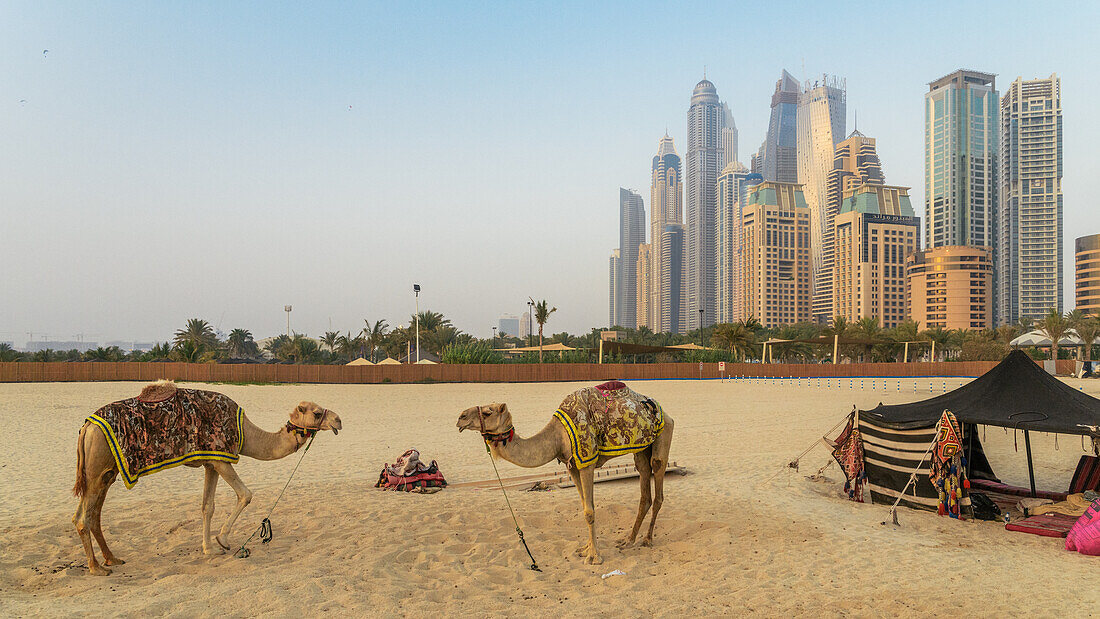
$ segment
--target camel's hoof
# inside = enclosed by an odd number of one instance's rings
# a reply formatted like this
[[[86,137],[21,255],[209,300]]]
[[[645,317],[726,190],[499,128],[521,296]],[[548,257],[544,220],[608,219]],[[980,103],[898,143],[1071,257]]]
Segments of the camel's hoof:
[[[576,555],[580,557],[587,557],[590,553],[590,544],[587,543],[580,546],[576,551]]]
[[[212,547],[207,547],[203,549],[204,555],[221,555],[226,553],[226,549],[219,546]]]
[[[644,539],[643,539],[641,543],[641,546],[646,547],[650,547],[654,544],[652,538],[648,537]]]
[[[98,565],[94,565],[89,568],[90,574],[97,576],[107,576],[111,574],[112,570],[106,568]]]
[[[634,545],[636,539],[627,537],[619,540],[616,544],[617,548],[621,549],[625,549],[630,547]]]
[[[225,550],[230,550],[230,546],[225,543],[224,544],[220,538],[220,534],[216,536],[215,535],[215,539],[219,546],[220,546]]]
[[[592,554],[587,556],[585,560],[585,564],[595,565],[599,565],[603,563],[603,559],[597,554]]]
[[[109,558],[105,558],[105,565],[109,566],[116,565],[120,565],[125,564],[125,561],[116,557],[111,557]]]

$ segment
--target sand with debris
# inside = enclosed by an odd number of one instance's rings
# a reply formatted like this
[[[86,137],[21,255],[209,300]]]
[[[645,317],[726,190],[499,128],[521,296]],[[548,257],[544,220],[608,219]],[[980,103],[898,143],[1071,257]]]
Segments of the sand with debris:
[[[412,446],[436,461],[451,483],[488,479],[493,471],[479,436],[454,429],[462,408],[495,400],[508,402],[521,436],[540,430],[564,395],[580,384],[512,384],[205,386],[228,394],[262,427],[276,429],[299,400],[312,399],[342,415],[344,432],[320,435],[273,517],[275,539],[245,559],[201,554],[201,471],[180,467],[145,478],[131,491],[116,483],[106,500],[103,530],[115,553],[128,561],[107,578],[91,577],[72,523],[76,434],[84,417],[105,403],[137,394],[139,383],[0,384],[0,421],[6,430],[0,457],[0,604],[5,615],[144,614],[187,616],[297,615],[330,611],[370,615],[493,615],[531,613],[541,616],[782,613],[835,615],[998,614],[1082,615],[1100,600],[1094,584],[1100,560],[1066,552],[1062,540],[1009,532],[1000,523],[962,523],[925,512],[902,510],[900,528],[889,524],[887,507],[847,502],[835,463],[820,481],[807,478],[830,459],[823,448],[810,453],[797,473],[783,466],[852,409],[928,397],[929,381],[880,381],[861,390],[811,381],[793,385],[710,381],[636,381],[631,387],[660,401],[676,422],[671,459],[691,470],[690,476],[669,476],[654,547],[618,550],[613,543],[633,521],[638,495],[636,479],[596,485],[596,517],[604,565],[590,566],[573,554],[586,532],[575,489],[509,494],[542,573],[530,571],[500,491],[456,487],[428,496],[373,489],[381,466]],[[273,463],[243,459],[236,469],[256,495],[231,537],[238,545],[256,527],[298,459],[294,456]],[[1035,436],[1033,440],[1040,487],[1065,488],[1082,449],[1078,437]],[[990,427],[984,439],[993,467],[1006,483],[1027,484],[1022,439],[1016,452],[1012,434]],[[215,528],[224,519],[235,498],[225,483],[219,485]],[[499,465],[504,477],[531,473],[505,462]],[[1100,393],[1100,382],[1078,381],[1088,393]]]

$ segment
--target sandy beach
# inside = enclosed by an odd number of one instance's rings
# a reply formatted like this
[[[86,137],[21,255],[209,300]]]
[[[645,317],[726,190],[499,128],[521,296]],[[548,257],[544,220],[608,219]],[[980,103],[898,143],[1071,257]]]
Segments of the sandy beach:
[[[410,615],[663,616],[691,614],[902,615],[1084,615],[1100,600],[1094,584],[1100,560],[1064,551],[1062,540],[1009,532],[999,522],[958,522],[926,512],[900,510],[900,528],[889,523],[888,507],[846,501],[836,464],[826,469],[824,482],[807,479],[831,458],[819,447],[794,471],[783,466],[852,409],[928,398],[928,380],[888,381],[886,391],[838,387],[710,381],[634,381],[631,387],[660,401],[677,423],[670,458],[691,470],[689,476],[669,476],[653,548],[616,549],[615,542],[632,522],[639,498],[636,479],[596,485],[596,519],[604,565],[588,566],[573,553],[586,534],[576,490],[509,493],[542,573],[531,572],[499,490],[451,488],[430,496],[375,490],[379,468],[413,446],[428,460],[435,459],[450,483],[490,479],[493,471],[479,436],[454,429],[459,411],[471,405],[507,401],[521,436],[541,430],[564,395],[580,384],[288,385],[283,386],[185,385],[227,393],[263,428],[275,430],[299,400],[310,399],[341,414],[344,432],[319,436],[273,516],[274,541],[252,545],[252,557],[206,556],[201,553],[201,470],[181,467],[146,477],[131,491],[116,482],[104,505],[104,532],[116,554],[128,561],[107,578],[92,577],[72,524],[76,437],[83,418],[103,404],[138,394],[139,383],[0,384],[0,419],[6,430],[0,462],[0,607],[6,616],[92,614],[103,615],[235,616],[337,613],[378,616]],[[236,470],[255,495],[230,538],[239,545],[257,526],[297,461],[295,456],[271,463],[242,459]],[[1039,487],[1065,489],[1082,449],[1078,437],[1039,435],[1033,439]],[[1027,485],[1022,439],[1017,453],[1011,432],[990,427],[983,438],[992,466],[1004,482]],[[220,526],[235,499],[224,482],[219,487],[215,527]],[[1100,395],[1100,381],[1069,381],[1093,395]],[[531,473],[506,462],[499,463],[503,477]],[[600,578],[615,569],[626,574]]]

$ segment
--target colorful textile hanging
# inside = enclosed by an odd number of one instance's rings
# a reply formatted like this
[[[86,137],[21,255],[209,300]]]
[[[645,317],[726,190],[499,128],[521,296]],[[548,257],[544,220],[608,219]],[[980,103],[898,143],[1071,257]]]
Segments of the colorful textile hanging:
[[[844,489],[850,500],[863,502],[863,492],[867,479],[864,469],[864,458],[863,443],[854,412],[849,415],[849,419],[845,428],[833,443],[832,455],[840,466],[846,477]]]
[[[957,419],[950,411],[945,410],[938,423],[929,479],[938,491],[938,514],[965,520],[965,515],[969,511],[970,501],[968,494],[970,484],[966,474],[967,464],[961,440],[961,431]]]

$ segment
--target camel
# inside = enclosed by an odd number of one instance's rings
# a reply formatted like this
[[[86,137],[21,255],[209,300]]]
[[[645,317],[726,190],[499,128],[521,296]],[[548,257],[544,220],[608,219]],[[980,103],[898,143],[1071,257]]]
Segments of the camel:
[[[554,460],[564,463],[579,493],[588,530],[588,542],[576,550],[578,555],[584,557],[587,564],[602,564],[596,541],[593,488],[594,484],[594,470],[613,458],[624,454],[606,455],[602,454],[579,467],[574,456],[571,436],[564,423],[556,416],[538,433],[528,438],[516,436],[507,403],[492,403],[487,405],[468,408],[462,412],[456,425],[459,431],[475,430],[481,433],[493,456],[526,468],[540,467]],[[634,545],[646,514],[652,506],[652,513],[647,534],[640,545],[652,546],[656,518],[663,502],[663,482],[671,444],[674,421],[664,414],[664,425],[650,445],[633,453],[640,480],[641,495],[637,516],[632,528],[616,545],[621,549]],[[651,478],[653,485],[652,498],[650,488]]]
[[[108,489],[120,473],[104,432],[87,420],[79,431],[77,447],[77,471],[73,494],[81,499],[72,520],[86,552],[90,574],[106,577],[113,571],[107,567],[125,563],[108,548],[101,529],[101,510]],[[205,479],[202,500],[203,533],[202,548],[205,555],[222,554],[229,549],[228,536],[240,513],[251,501],[253,494],[239,478],[230,462],[200,459],[183,463],[192,468],[204,467]],[[290,414],[288,424],[274,432],[264,431],[249,421],[242,411],[240,428],[241,440],[239,454],[260,460],[276,460],[297,452],[317,431],[332,430],[335,436],[343,426],[338,415],[311,402],[303,401]],[[214,513],[215,490],[220,476],[236,492],[237,504],[214,539],[217,545],[211,542],[211,520]],[[175,392],[175,384],[162,382],[146,387],[143,395],[154,388]],[[93,535],[105,557],[103,566],[97,562],[91,541]]]

